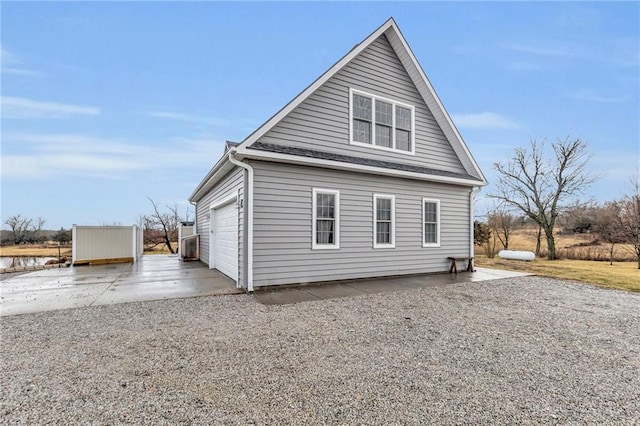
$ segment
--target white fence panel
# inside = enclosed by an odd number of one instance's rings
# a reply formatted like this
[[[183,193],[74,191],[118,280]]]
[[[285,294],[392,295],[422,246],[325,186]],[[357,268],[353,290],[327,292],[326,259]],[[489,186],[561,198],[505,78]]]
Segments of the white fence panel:
[[[119,260],[124,262],[129,261],[135,262],[142,253],[142,230],[136,226],[83,226],[73,225],[72,259],[74,264],[81,263],[102,262],[106,263]]]

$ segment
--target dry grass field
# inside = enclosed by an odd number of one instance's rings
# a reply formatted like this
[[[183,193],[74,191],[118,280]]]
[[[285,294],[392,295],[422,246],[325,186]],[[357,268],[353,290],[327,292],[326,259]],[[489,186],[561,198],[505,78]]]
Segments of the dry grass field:
[[[145,255],[162,254],[171,254],[169,250],[165,244],[161,244],[153,247],[145,247],[144,252]],[[173,242],[172,243],[172,247],[176,250],[178,245],[177,241]]]
[[[610,244],[600,242],[598,234],[583,234],[565,235],[558,233],[556,235],[556,252],[559,258],[564,259],[582,260],[609,261],[610,257]],[[509,242],[509,249],[516,250],[520,250],[535,251],[536,239],[536,231],[532,229],[520,229],[515,231]],[[614,247],[614,260],[622,262],[627,261],[634,261],[632,245],[626,244],[616,244]],[[543,235],[541,257],[546,257],[547,253],[546,248],[546,242]],[[486,254],[484,248],[479,248],[478,252]],[[502,247],[498,241],[497,250]]]
[[[58,248],[56,244],[52,243],[53,244],[28,244],[5,246],[0,247],[0,256],[7,257],[58,257]],[[144,254],[171,254],[164,244],[149,248],[145,248]],[[72,254],[72,249],[71,245],[66,245],[61,247],[60,251],[60,255],[70,257]],[[173,243],[174,248],[177,247],[177,242]]]
[[[561,260],[551,261],[546,260],[546,244],[543,237],[542,248],[542,256],[531,262],[499,259],[497,253],[501,248],[499,241],[496,248],[496,258],[491,259],[486,257],[486,247],[476,247],[476,266],[528,272],[543,276],[589,283],[603,287],[617,289],[640,292],[640,271],[637,263],[634,259],[630,245],[614,245],[614,263],[610,266],[610,244],[598,243],[598,236],[594,234],[586,234],[564,235],[558,234],[556,238],[557,253]],[[510,238],[509,249],[518,250],[535,251],[536,239],[536,232],[532,229],[520,229]]]
[[[596,261],[572,260],[563,260],[549,261],[545,259],[537,259],[531,262],[501,259],[497,257],[490,259],[483,256],[476,259],[476,266],[533,273],[537,275],[555,278],[582,282],[608,288],[640,292],[640,271],[635,262],[615,262],[612,266],[608,262]]]
[[[20,245],[4,246],[0,247],[0,256],[7,257],[58,257],[58,248],[57,244],[26,244]],[[72,249],[71,245],[66,245],[61,247],[60,248],[60,255],[70,257],[72,254]]]

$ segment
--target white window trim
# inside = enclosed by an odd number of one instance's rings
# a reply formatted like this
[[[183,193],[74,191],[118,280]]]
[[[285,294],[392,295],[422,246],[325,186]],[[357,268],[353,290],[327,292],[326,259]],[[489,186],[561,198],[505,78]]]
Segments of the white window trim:
[[[396,223],[395,206],[395,196],[386,194],[373,194],[373,249],[384,248],[395,248]],[[377,243],[377,199],[391,199],[391,225],[390,229],[391,235],[391,243]]]
[[[426,198],[426,197],[422,199],[422,246],[425,247],[440,247],[441,239],[440,240],[441,232],[441,226],[440,203],[439,199]],[[437,243],[429,243],[425,242],[425,202],[436,203],[437,225]]]
[[[312,250],[325,250],[340,249],[340,243],[340,192],[336,190],[317,188],[312,188]],[[317,217],[317,194],[331,194],[335,196],[335,229],[334,244],[320,244],[316,243]]]
[[[351,88],[349,88],[349,143],[353,145],[366,147],[368,148],[409,155],[415,155],[415,107],[411,105]],[[372,98],[372,113],[371,144],[364,143],[353,140],[353,98],[354,94],[365,96]],[[393,117],[392,122],[392,148],[375,145],[375,101],[378,100],[392,104]],[[395,121],[396,113],[396,105],[411,110],[411,136],[410,140],[411,150],[407,151],[395,148],[396,140],[396,125]]]

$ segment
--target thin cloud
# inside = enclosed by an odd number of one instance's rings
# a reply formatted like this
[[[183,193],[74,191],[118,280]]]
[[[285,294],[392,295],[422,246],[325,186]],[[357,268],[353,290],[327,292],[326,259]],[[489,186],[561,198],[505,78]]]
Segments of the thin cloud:
[[[599,92],[601,91],[590,89],[585,89],[573,92],[572,92],[565,95],[565,97],[584,101],[600,103],[623,103],[628,102],[632,100],[632,96],[629,94],[622,95],[609,93]]]
[[[0,46],[0,65],[1,63],[0,72],[3,74],[7,74],[23,76],[36,76],[40,74],[40,73],[34,71],[24,67],[22,61],[13,53],[7,50],[2,46]]]
[[[459,114],[454,114],[452,118],[457,127],[464,128],[498,129],[510,129],[520,127],[517,123],[502,115],[491,112],[481,112],[483,113]]]
[[[151,117],[166,119],[177,121],[210,125],[219,126],[223,126],[229,124],[228,121],[218,118],[199,115],[188,114],[169,111],[148,111],[141,114]]]
[[[539,60],[543,57],[550,59],[567,59],[606,64],[610,66],[629,67],[637,68],[640,61],[640,51],[638,40],[631,38],[620,37],[609,39],[601,39],[597,43],[589,45],[561,40],[535,40],[524,42],[513,41],[498,43],[498,48],[513,55],[518,55],[522,58],[534,58]]]
[[[95,107],[81,106],[54,102],[38,101],[26,98],[14,97],[1,97],[2,115],[3,119],[23,119],[46,118],[54,119],[67,118],[73,116],[96,116],[100,114],[100,109]]]
[[[546,56],[563,57],[575,55],[575,50],[565,46],[559,46],[556,44],[551,45],[537,44],[539,45],[510,42],[505,42],[498,45],[502,48],[507,50],[530,54]]]
[[[138,142],[132,142],[74,134],[14,133],[3,135],[3,150],[8,153],[2,155],[2,178],[39,179],[51,176],[78,176],[113,179],[124,179],[141,172],[147,173],[155,171],[164,172],[177,169],[212,164],[222,149],[223,143],[209,138],[195,139],[179,139],[171,141],[165,146],[160,146]]]

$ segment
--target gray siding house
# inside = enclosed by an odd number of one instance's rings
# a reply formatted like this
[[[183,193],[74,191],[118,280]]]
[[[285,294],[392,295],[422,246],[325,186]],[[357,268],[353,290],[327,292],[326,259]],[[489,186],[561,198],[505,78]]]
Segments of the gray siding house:
[[[189,200],[196,205],[196,231],[200,235],[201,260],[235,280],[238,286],[250,291],[266,286],[446,271],[449,265],[448,257],[473,257],[473,195],[476,188],[486,185],[486,180],[443,106],[393,19],[389,19],[277,113],[240,143],[228,142],[224,154],[193,192]]]

